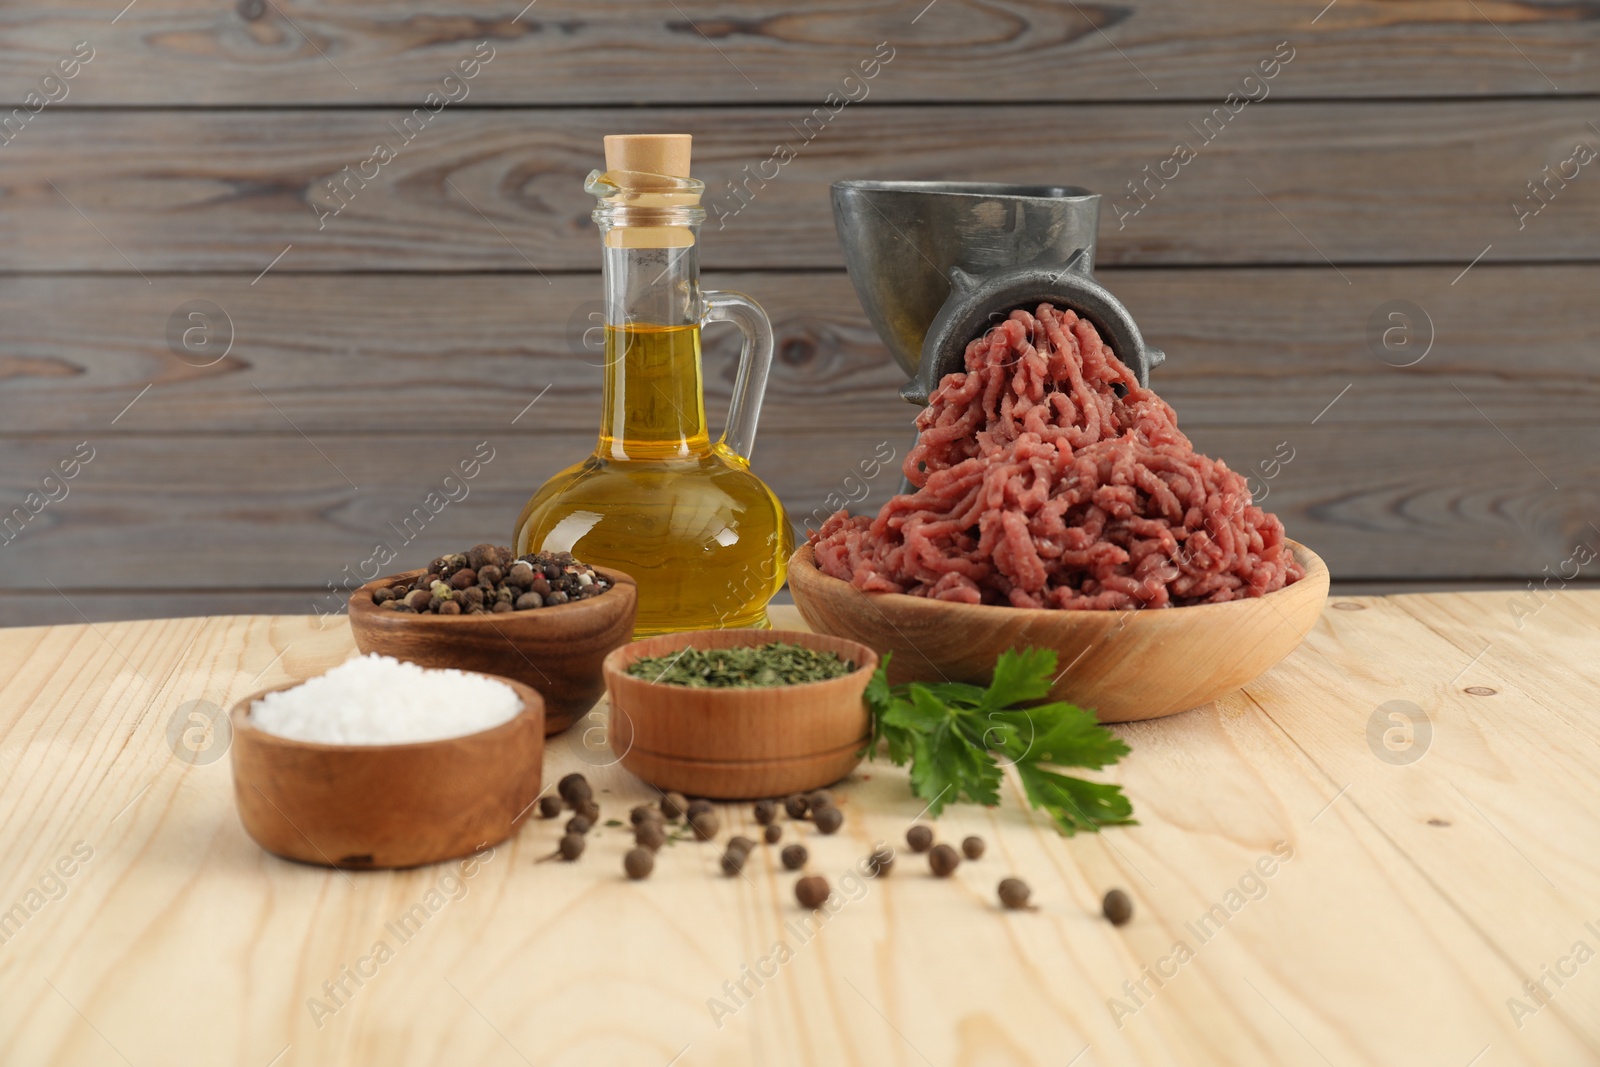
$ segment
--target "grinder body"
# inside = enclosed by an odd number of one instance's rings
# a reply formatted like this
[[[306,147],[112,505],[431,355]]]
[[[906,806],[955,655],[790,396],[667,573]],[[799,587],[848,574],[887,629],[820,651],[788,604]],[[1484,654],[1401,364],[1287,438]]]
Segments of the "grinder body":
[[[896,359],[912,378],[900,393],[908,401],[924,406],[943,375],[963,368],[966,344],[1018,308],[1032,309],[1043,302],[1070,309],[1091,323],[1143,386],[1152,367],[1164,361],[1164,353],[1147,345],[1127,308],[1093,278],[1100,195],[1078,187],[989,183],[841,181],[831,186],[835,222],[849,272],[864,309]]]

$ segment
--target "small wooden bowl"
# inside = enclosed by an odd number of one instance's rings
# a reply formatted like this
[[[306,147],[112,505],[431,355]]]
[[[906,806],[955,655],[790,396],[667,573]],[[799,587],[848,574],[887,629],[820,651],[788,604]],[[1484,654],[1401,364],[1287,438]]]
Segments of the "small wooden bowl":
[[[378,588],[413,581],[426,571],[421,569],[378,579],[359,588],[349,598],[349,618],[358,648],[365,653],[376,653],[434,668],[454,668],[514,679],[533,687],[544,697],[546,734],[558,733],[592,708],[605,689],[600,666],[606,655],[631,639],[637,607],[637,587],[632,577],[622,572],[596,566],[595,570],[615,584],[596,597],[529,611],[483,615],[444,616],[395,612],[373,603],[372,595]]]
[[[823,787],[841,779],[859,763],[871,726],[863,693],[879,661],[872,649],[855,641],[815,633],[755,630],[704,630],[657,636],[618,649],[605,658],[604,669],[611,709],[610,744],[625,768],[654,786],[694,796],[727,799],[771,797]],[[703,649],[757,646],[777,641],[835,653],[857,664],[857,670],[840,678],[798,685],[744,689],[700,689],[653,682],[626,674],[627,667],[639,658],[672,654],[689,645]]]
[[[1051,700],[1067,700],[1094,710],[1102,723],[1152,719],[1201,706],[1252,681],[1294,650],[1320,617],[1329,589],[1329,571],[1319,556],[1292,540],[1288,545],[1307,573],[1299,581],[1264,596],[1222,603],[1137,611],[1024,609],[990,605],[965,605],[899,594],[865,593],[849,583],[823,574],[816,566],[810,545],[802,546],[790,561],[788,581],[796,606],[812,629],[865,642],[892,655],[888,668],[890,683],[953,681],[987,686],[999,655],[1005,650],[1039,646],[1056,650],[1062,671],[1050,693]]]
[[[495,677],[515,689],[524,706],[515,718],[491,729],[456,738],[390,745],[333,745],[284,738],[258,729],[249,718],[254,701],[297,682],[246,697],[231,710],[231,757],[237,806],[246,831],[267,851],[292,860],[340,868],[404,868],[457,858],[505,840],[518,828],[539,794],[544,743],[544,702],[536,690],[511,678]]]

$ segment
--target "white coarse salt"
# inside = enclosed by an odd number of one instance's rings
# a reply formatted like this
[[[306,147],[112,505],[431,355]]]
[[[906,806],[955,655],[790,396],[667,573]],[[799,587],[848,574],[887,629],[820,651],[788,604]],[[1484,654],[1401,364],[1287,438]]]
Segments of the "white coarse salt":
[[[445,739],[481,732],[510,721],[522,710],[522,702],[515,689],[492,679],[454,669],[428,669],[387,656],[370,654],[352,659],[297,686],[269,694],[252,704],[251,722],[265,732],[294,740],[343,745],[385,745]]]

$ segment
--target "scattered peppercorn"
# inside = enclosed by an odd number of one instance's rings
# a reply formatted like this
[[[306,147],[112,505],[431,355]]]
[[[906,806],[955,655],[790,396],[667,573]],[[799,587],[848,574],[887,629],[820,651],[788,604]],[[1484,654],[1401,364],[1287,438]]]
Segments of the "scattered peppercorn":
[[[676,792],[668,792],[662,796],[659,806],[662,813],[668,820],[676,820],[685,816],[689,804],[683,794]]]
[[[730,849],[735,849],[748,853],[754,849],[756,842],[749,838],[741,835],[737,835],[729,839],[727,846]]]
[[[713,806],[710,801],[703,799],[697,799],[689,803],[687,810],[687,817],[692,820],[697,815],[706,812],[710,812],[714,810]]]
[[[1014,910],[1026,908],[1032,891],[1021,879],[1009,877],[1000,881],[998,888],[999,899],[1005,908]]]
[[[590,787],[585,777],[579,773],[572,773],[563,777],[558,784],[558,792],[562,800],[575,806],[580,799],[592,796]]]
[[[589,819],[592,825],[599,821],[600,811],[599,805],[591,798],[586,797],[574,806],[575,812]]]
[[[1114,925],[1119,926],[1126,924],[1131,918],[1133,913],[1133,903],[1127,893],[1120,889],[1112,889],[1105,894],[1102,904],[1103,915]]]
[[[841,826],[843,822],[843,814],[837,808],[829,806],[813,807],[812,818],[818,831],[826,835],[834,834]]]
[[[782,837],[782,826],[775,822],[766,826],[764,832],[764,839],[769,844],[778,842]]]
[[[723,854],[721,858],[721,867],[725,875],[731,876],[739,873],[746,860],[748,851],[730,846]]]
[[[802,906],[813,909],[821,907],[827,900],[831,891],[827,880],[820,876],[813,875],[800,878],[796,884],[795,890],[797,899]]]
[[[578,814],[569,819],[566,825],[567,834],[585,834],[591,829],[593,824],[589,818],[582,814]]]
[[[780,855],[781,861],[787,870],[797,870],[803,867],[808,859],[808,851],[803,845],[793,844],[784,848]]]
[[[652,873],[654,865],[654,853],[647,848],[639,847],[631,850],[624,856],[624,868],[629,879],[640,880],[647,877]]]
[[[822,807],[830,807],[834,805],[834,799],[831,793],[825,789],[820,789],[807,794],[807,800],[808,808],[813,811]]]
[[[895,859],[895,853],[886,845],[879,845],[867,859],[867,874],[872,877],[884,877],[890,873]]]
[[[764,826],[772,824],[776,816],[776,805],[774,801],[769,799],[764,799],[756,802],[753,811],[754,817],[757,823]]]
[[[529,610],[593,597],[611,588],[613,582],[567,553],[534,553],[518,558],[509,547],[480,544],[466,553],[449,554],[433,560],[427,572],[410,585],[383,585],[372,593],[372,603],[392,610],[447,615],[476,615]]]
[[[557,817],[563,809],[562,800],[558,797],[551,794],[542,798],[539,803],[539,811],[542,818],[549,819]]]
[[[959,865],[961,861],[960,856],[952,846],[942,843],[933,847],[929,854],[929,861],[931,870],[937,877],[944,878],[949,877]]]
[[[796,820],[804,818],[808,809],[808,802],[806,796],[797,793],[788,797],[785,801],[785,810],[789,817]]]
[[[635,832],[635,841],[638,846],[654,851],[659,850],[666,843],[666,834],[663,826],[657,822],[648,821],[639,825]]]
[[[984,855],[986,846],[984,840],[977,835],[967,836],[962,842],[961,851],[968,860],[978,860]]]
[[[690,824],[697,840],[702,841],[712,840],[720,830],[720,823],[714,811],[707,810],[698,813],[691,817]]]
[[[578,859],[584,851],[586,840],[584,836],[580,834],[569,833],[562,838],[559,847],[559,852],[563,859],[570,862]]]
[[[631,811],[630,816],[631,823],[636,826],[649,819],[660,818],[660,810],[649,804],[636,805]]]
[[[919,853],[926,852],[933,845],[934,835],[932,829],[927,826],[919,824],[913,826],[907,831],[906,838],[908,844],[913,851]]]

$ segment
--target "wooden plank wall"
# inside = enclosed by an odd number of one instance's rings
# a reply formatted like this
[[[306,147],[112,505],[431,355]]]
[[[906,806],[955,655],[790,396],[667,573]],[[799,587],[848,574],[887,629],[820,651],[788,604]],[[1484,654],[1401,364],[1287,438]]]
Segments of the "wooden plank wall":
[[[1079,183],[1106,193],[1100,274],[1171,358],[1154,379],[1200,446],[1247,470],[1293,449],[1266,494],[1293,534],[1321,551],[1346,590],[1518,585],[1560,568],[1578,542],[1599,542],[1594,294],[1600,278],[1600,9],[1571,3],[1438,0],[1133,0],[1117,5],[1036,0],[897,0],[781,6],[662,0],[519,1],[88,0],[0,7],[0,513],[53,497],[20,529],[0,537],[0,623],[242,611],[307,611],[482,441],[495,459],[404,551],[416,561],[479,539],[504,539],[527,493],[592,443],[600,372],[576,339],[597,291],[597,245],[582,184],[606,132],[688,130],[714,213],[703,244],[707,286],[744,289],[767,305],[780,339],[755,463],[802,523],[881,442],[904,451],[912,411],[893,396],[901,380],[854,299],[833,234],[826,187],[836,178],[930,178]],[[712,407],[726,403],[735,339],[719,330],[707,338]],[[1394,301],[1407,301],[1414,331],[1403,349],[1380,343]],[[783,143],[796,152],[775,178],[729,192]],[[399,147],[392,161],[363,166],[380,140]],[[216,329],[181,338],[196,308]],[[864,504],[872,508],[894,487],[881,475]],[[892,55],[863,81],[859,64]],[[1166,164],[1182,141],[1194,158]]]

